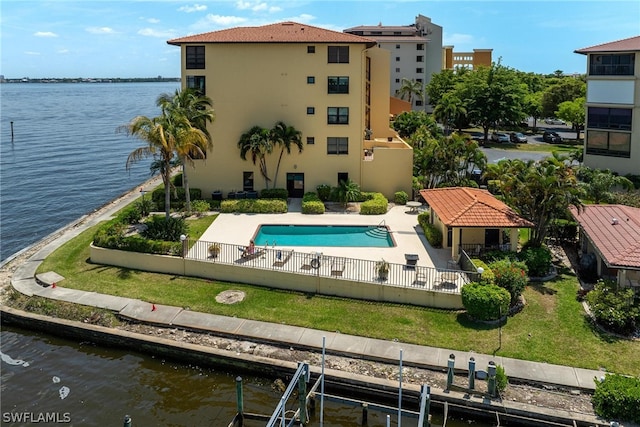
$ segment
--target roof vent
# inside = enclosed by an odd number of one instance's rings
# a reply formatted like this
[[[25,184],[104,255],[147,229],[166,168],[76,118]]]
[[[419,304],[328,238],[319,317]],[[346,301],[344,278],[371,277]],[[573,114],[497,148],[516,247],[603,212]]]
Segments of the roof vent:
[[[613,226],[614,225],[615,225],[619,223],[619,222],[618,218],[612,218],[611,222]]]

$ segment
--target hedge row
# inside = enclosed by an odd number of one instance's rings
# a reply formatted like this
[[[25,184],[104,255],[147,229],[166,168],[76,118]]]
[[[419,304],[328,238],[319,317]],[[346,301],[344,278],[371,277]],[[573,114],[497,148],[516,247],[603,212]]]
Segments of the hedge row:
[[[434,248],[438,248],[442,247],[442,243],[443,237],[441,231],[435,226],[430,223],[430,216],[428,212],[424,212],[418,215],[418,220],[419,224],[422,228],[424,233],[427,240]]]
[[[265,189],[261,190],[260,194],[260,198],[263,199],[276,199],[285,200],[285,202],[288,198],[288,192],[286,189],[282,188],[275,188],[273,189]]]
[[[182,242],[172,242],[146,239],[138,235],[129,236],[125,237],[124,234],[127,228],[127,224],[123,222],[123,218],[116,217],[99,228],[95,234],[93,240],[93,244],[98,247],[134,252],[158,254],[181,255],[182,251]]]
[[[286,200],[278,199],[241,199],[239,200],[225,200],[220,203],[220,212],[223,213],[287,213],[287,204]]]
[[[510,304],[511,297],[508,291],[496,285],[490,284],[483,284],[472,282],[462,287],[461,292],[462,301],[468,315],[474,319],[486,321],[497,320],[508,313]]]
[[[309,192],[304,194],[302,201],[302,214],[325,214],[325,208],[324,204],[320,199],[318,195],[314,192]]]
[[[174,209],[183,209],[186,199],[186,190],[182,187],[177,187],[170,190],[170,207]],[[155,205],[157,210],[163,211],[165,208],[165,191],[164,187],[160,187],[152,191],[151,198]],[[190,201],[202,199],[202,191],[198,188],[190,188]]]
[[[363,193],[365,197],[369,199],[360,204],[360,215],[378,215],[387,213],[388,207],[388,201],[384,195],[380,193]]]

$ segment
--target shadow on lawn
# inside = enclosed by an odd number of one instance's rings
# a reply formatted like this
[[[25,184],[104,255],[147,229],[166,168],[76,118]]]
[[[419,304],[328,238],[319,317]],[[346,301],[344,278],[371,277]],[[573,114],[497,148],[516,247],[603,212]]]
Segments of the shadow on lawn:
[[[506,323],[506,317],[499,321],[485,322],[472,319],[468,316],[466,312],[462,312],[457,314],[456,319],[459,324],[464,327],[468,329],[472,329],[478,331],[488,331],[497,329],[501,326],[504,326]]]

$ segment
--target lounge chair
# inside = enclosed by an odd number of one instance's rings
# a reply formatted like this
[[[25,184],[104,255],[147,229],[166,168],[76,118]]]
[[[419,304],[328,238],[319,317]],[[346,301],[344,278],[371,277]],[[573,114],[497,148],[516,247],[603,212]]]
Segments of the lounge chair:
[[[342,276],[343,273],[345,268],[345,259],[341,257],[339,258],[335,258],[332,260],[331,269],[331,275],[334,276]]]
[[[241,257],[239,261],[242,262],[248,261],[259,257],[265,254],[266,250],[262,248],[255,248],[253,252],[249,253],[245,250],[240,249],[242,252]]]
[[[276,253],[276,258],[272,265],[275,267],[283,267],[289,260],[292,256],[294,252],[294,250],[287,251],[277,250]]]
[[[322,255],[321,253],[310,253],[305,256],[301,266],[300,267],[301,270],[304,270],[317,269],[320,267]]]

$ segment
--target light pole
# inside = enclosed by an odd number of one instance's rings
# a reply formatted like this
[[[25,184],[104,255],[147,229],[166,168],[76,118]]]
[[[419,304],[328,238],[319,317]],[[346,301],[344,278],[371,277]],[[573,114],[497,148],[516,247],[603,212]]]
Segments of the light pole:
[[[478,283],[482,282],[481,281],[482,275],[484,271],[484,268],[480,267],[477,268],[478,278]]]
[[[185,258],[187,254],[187,250],[188,240],[186,235],[182,234],[181,236],[180,234],[180,240],[182,245],[182,249],[183,269],[183,276],[187,275],[186,274],[186,262]]]

